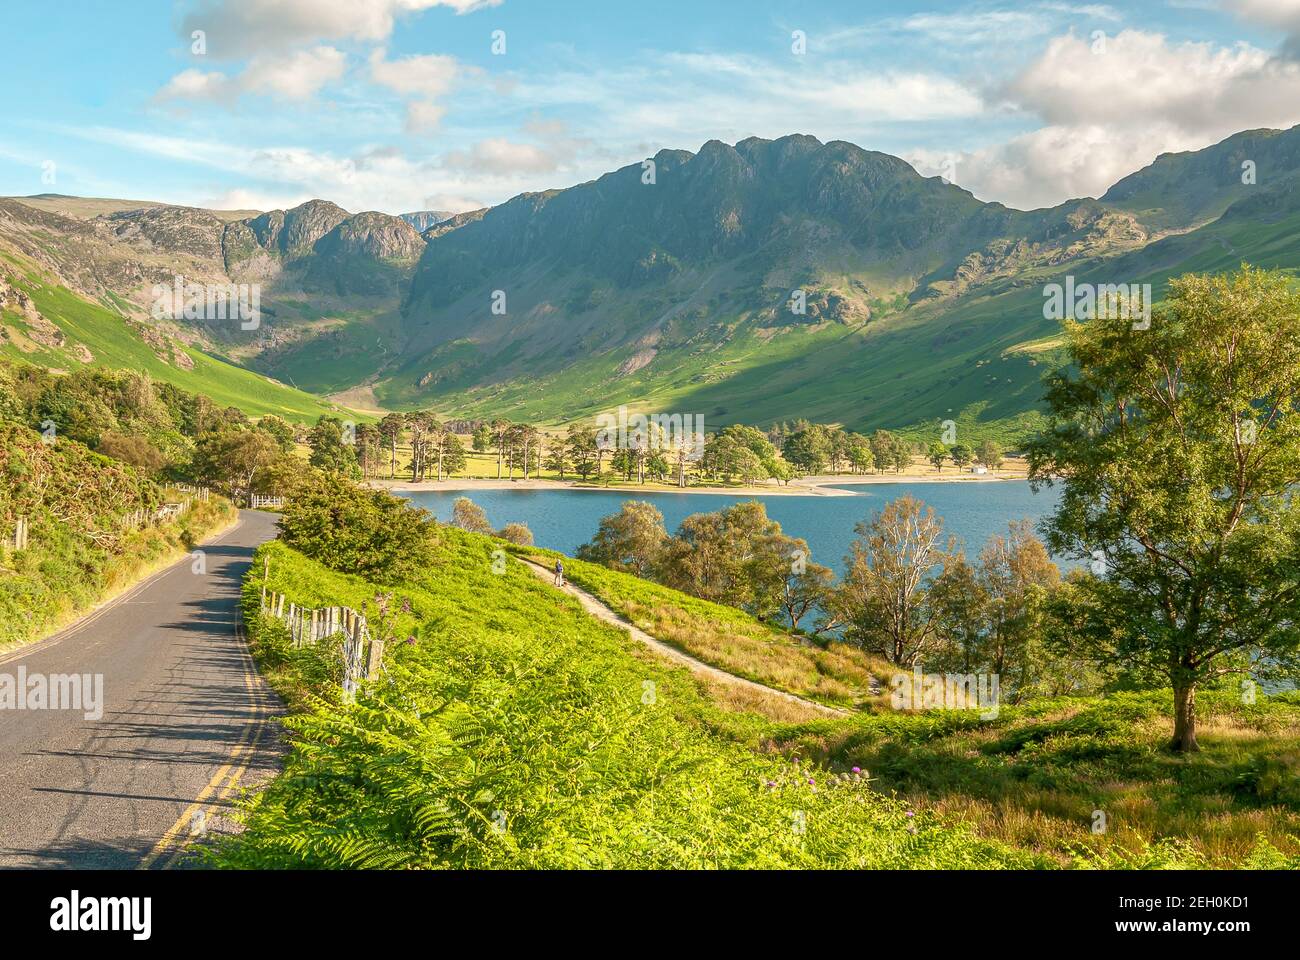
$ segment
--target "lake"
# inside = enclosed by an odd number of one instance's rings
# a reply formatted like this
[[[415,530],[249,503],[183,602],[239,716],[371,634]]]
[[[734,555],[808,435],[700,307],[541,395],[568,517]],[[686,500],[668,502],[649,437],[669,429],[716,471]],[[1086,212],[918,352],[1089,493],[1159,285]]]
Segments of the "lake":
[[[813,558],[840,573],[854,535],[853,526],[901,495],[910,494],[930,505],[944,521],[947,532],[958,537],[972,559],[991,535],[1007,533],[1008,521],[1020,519],[1039,520],[1054,511],[1060,490],[1046,488],[1034,494],[1027,481],[851,484],[848,480],[837,488],[854,492],[852,497],[802,496],[739,496],[734,494],[569,490],[488,490],[400,492],[444,522],[450,519],[455,498],[466,495],[484,509],[496,530],[512,521],[527,524],[538,545],[572,555],[579,546],[592,538],[602,517],[619,511],[622,502],[629,499],[651,501],[661,512],[670,534],[688,514],[715,511],[737,502],[756,499],[764,503],[769,517],[779,522],[785,533],[806,540]]]

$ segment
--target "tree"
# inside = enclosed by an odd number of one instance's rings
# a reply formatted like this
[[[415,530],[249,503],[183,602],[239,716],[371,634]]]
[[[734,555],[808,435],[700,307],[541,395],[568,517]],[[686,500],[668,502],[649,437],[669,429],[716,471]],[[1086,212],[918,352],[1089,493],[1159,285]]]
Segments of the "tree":
[[[100,438],[96,452],[130,464],[149,474],[157,474],[166,463],[166,456],[144,437],[124,434],[114,431],[109,431]]]
[[[467,459],[463,443],[458,435],[448,431],[443,438],[443,445],[440,452],[440,459],[441,469],[444,469],[448,477],[464,470],[467,464]]]
[[[477,453],[482,453],[487,451],[492,443],[493,435],[492,428],[486,423],[480,423],[473,432],[471,442],[473,451]]]
[[[491,426],[493,442],[497,452],[497,480],[501,479],[502,465],[508,447],[513,436],[513,426],[509,421],[502,419],[495,419]]]
[[[521,546],[532,546],[534,542],[533,534],[529,528],[524,524],[516,522],[510,522],[497,532],[496,536],[511,543]]]
[[[708,439],[705,443],[701,465],[707,476],[719,476],[729,482],[738,473],[748,477],[747,482],[757,482],[780,473],[776,449],[761,431],[742,425],[730,425]],[[679,485],[684,485],[684,465],[689,456],[689,450],[679,448]]]
[[[577,556],[584,560],[647,578],[659,563],[667,537],[661,512],[648,502],[627,500],[623,503],[619,513],[607,516],[600,520],[597,533],[590,542],[578,548]]]
[[[792,563],[783,581],[780,605],[792,628],[797,630],[802,619],[811,612],[823,606],[827,602],[834,585],[834,574],[831,568],[808,561],[798,567]]]
[[[381,440],[377,427],[369,424],[358,424],[355,431],[355,457],[360,468],[362,477],[368,477],[374,474],[377,466]]]
[[[973,461],[974,455],[970,448],[963,444],[956,444],[951,449],[950,455],[956,467],[960,470]]]
[[[390,448],[390,479],[395,478],[397,458],[397,447],[406,424],[406,419],[401,413],[389,413],[380,422],[378,428],[380,435]]]
[[[885,468],[893,462],[895,447],[899,442],[888,430],[878,429],[871,436],[869,442],[874,463],[876,469],[883,472]]]
[[[943,463],[949,456],[949,452],[946,446],[940,441],[933,441],[930,446],[927,453],[927,459],[941,472]]]
[[[418,482],[423,480],[427,457],[427,438],[436,421],[429,412],[419,411],[414,411],[406,415],[406,425],[410,432],[412,456],[410,465],[412,482]]]
[[[1293,491],[1300,480],[1300,324],[1300,297],[1285,274],[1246,268],[1227,276],[1190,275],[1171,281],[1166,302],[1140,330],[1126,317],[1065,324],[1071,365],[1047,380],[1048,425],[1029,444],[1030,477],[1035,487],[1058,482],[1064,489],[1046,530],[1053,553],[1089,561],[1095,574],[1074,579],[1057,611],[1064,621],[1060,636],[1070,649],[1162,675],[1173,688],[1173,750],[1197,750],[1195,700],[1198,686],[1228,674],[1294,668],[1300,637],[1300,515]]]
[[[529,480],[529,470],[539,459],[540,434],[537,428],[528,424],[523,424],[515,427],[515,444],[520,453],[524,480]]]
[[[565,437],[555,435],[548,438],[546,445],[547,454],[544,464],[545,468],[557,472],[561,481],[563,481],[568,464],[568,447]]]
[[[342,421],[332,416],[321,416],[308,435],[308,444],[311,450],[309,461],[311,465],[327,472],[336,472],[352,477],[358,474],[356,458],[352,446],[346,440]]]
[[[941,609],[941,632],[950,647],[933,652],[927,663],[939,670],[955,669],[967,673],[977,670],[998,675],[1003,696],[1015,703],[1034,692],[1058,665],[1043,645],[1048,603],[1059,582],[1059,572],[1027,520],[1010,522],[1007,536],[991,536],[973,567],[962,558],[955,558],[933,589]]]
[[[783,458],[806,475],[816,474],[822,472],[831,458],[832,450],[832,442],[828,430],[820,425],[812,425],[787,437],[783,449]]]
[[[256,428],[268,433],[275,440],[281,451],[285,453],[292,452],[295,446],[295,436],[293,427],[280,417],[269,413],[257,421]]]
[[[596,468],[598,451],[596,433],[594,429],[581,427],[577,425],[570,425],[566,432],[566,445],[569,458],[580,477],[585,481]]]
[[[227,427],[201,435],[196,445],[192,470],[198,482],[225,492],[238,502],[246,499],[253,487],[258,472],[276,461],[280,453],[273,439],[265,432],[238,428]]]
[[[631,450],[625,447],[618,447],[611,457],[611,468],[616,472],[622,472],[626,481],[630,481],[632,473],[635,468],[635,457]]]
[[[455,499],[453,506],[451,524],[463,530],[481,534],[492,534],[492,527],[483,509],[467,497],[462,496]]]
[[[935,642],[940,608],[930,588],[954,559],[954,543],[942,544],[943,523],[927,505],[909,495],[892,501],[868,520],[857,523],[850,556],[846,557],[846,573],[830,599],[832,625],[843,624],[845,638],[901,667],[912,668]]]
[[[855,472],[865,473],[871,470],[874,464],[874,457],[870,443],[866,437],[858,434],[851,434],[847,446],[847,457]]]
[[[660,578],[666,585],[701,598],[744,608],[765,617],[777,608],[785,574],[791,562],[791,554],[799,543],[783,535],[779,524],[767,517],[764,506],[758,500],[735,504],[714,513],[698,513],[686,518],[666,546],[660,568]]]
[[[1002,448],[993,440],[984,440],[979,446],[976,452],[976,459],[991,471],[1001,467],[1003,460]]]
[[[367,490],[337,473],[316,473],[305,479],[285,505],[279,524],[282,542],[326,566],[381,583],[398,583],[418,576],[430,561],[430,548],[436,541],[436,527],[426,512],[410,505],[407,501],[381,491]]]

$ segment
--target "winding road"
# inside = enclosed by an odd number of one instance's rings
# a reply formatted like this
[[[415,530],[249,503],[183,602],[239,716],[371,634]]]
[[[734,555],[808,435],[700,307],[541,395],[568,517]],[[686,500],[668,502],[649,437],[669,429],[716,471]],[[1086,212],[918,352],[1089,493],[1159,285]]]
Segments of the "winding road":
[[[281,705],[254,669],[238,621],[239,586],[256,546],[277,535],[272,514],[241,510],[239,524],[197,548],[204,554],[200,573],[189,557],[157,574],[52,638],[0,656],[0,679],[75,674],[103,676],[102,717],[88,719],[84,709],[0,709],[0,868],[165,868],[181,863],[191,837],[232,829],[226,814],[237,789],[271,776],[279,765],[280,749],[274,721]]]

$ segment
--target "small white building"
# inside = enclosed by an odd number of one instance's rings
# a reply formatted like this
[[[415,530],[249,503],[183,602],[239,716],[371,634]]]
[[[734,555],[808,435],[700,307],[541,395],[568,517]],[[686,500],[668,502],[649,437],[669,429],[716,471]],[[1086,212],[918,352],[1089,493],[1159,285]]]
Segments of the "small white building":
[[[972,468],[972,472],[977,475],[983,475],[988,473],[987,468],[981,465],[977,465]]]

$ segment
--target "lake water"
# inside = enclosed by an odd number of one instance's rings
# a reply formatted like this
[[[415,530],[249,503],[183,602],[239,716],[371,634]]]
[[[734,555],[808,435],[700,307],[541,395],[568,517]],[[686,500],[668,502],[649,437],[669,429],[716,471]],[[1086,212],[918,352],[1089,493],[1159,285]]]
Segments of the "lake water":
[[[445,522],[450,519],[455,498],[466,495],[484,509],[494,529],[513,521],[527,524],[538,545],[572,555],[579,546],[592,538],[602,517],[619,511],[622,502],[629,499],[650,501],[661,511],[669,534],[691,513],[715,511],[739,501],[757,499],[764,503],[769,517],[779,522],[785,534],[806,539],[813,559],[840,573],[854,535],[853,526],[901,495],[910,494],[930,505],[945,522],[945,531],[959,538],[972,560],[990,536],[1006,533],[1009,520],[1028,519],[1036,523],[1054,510],[1060,495],[1057,489],[1044,489],[1034,494],[1026,481],[851,484],[847,481],[838,488],[854,492],[855,496],[748,496],[660,492],[565,490],[486,490],[401,492]]]

